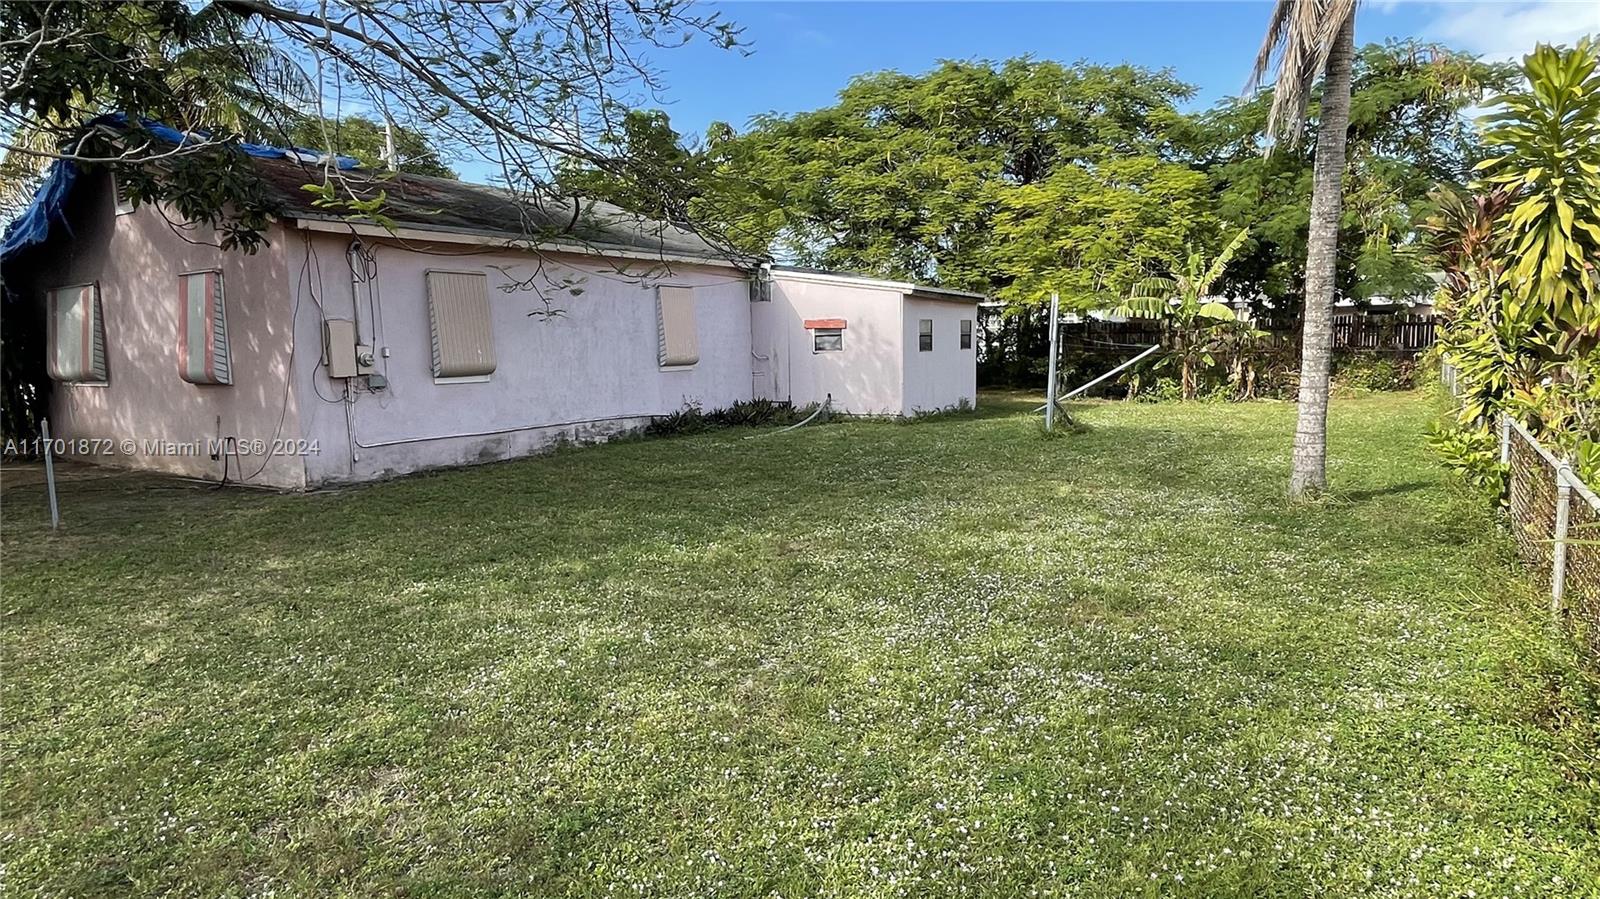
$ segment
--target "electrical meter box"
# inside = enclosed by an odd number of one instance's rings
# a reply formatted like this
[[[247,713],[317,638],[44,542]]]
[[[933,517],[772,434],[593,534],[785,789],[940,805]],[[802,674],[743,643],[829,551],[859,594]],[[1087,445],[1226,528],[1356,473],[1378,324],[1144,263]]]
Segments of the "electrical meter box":
[[[330,319],[324,321],[323,364],[327,367],[329,378],[354,378],[358,373],[355,324],[349,320]]]

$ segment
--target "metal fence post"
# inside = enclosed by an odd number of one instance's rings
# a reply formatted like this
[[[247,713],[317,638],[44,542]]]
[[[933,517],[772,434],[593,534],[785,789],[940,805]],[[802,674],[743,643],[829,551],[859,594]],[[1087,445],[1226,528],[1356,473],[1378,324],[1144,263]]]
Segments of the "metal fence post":
[[[43,457],[52,530],[59,529],[60,518],[52,458],[53,447],[47,418],[41,420],[41,435],[43,443]]]
[[[1563,463],[1556,469],[1557,497],[1555,516],[1554,545],[1552,567],[1551,594],[1552,612],[1559,614],[1563,608],[1567,553],[1567,536],[1569,527],[1572,490],[1570,479],[1573,475],[1569,464]]]
[[[1059,334],[1059,294],[1052,291],[1049,321],[1050,332],[1047,392],[1045,414],[1045,430],[1052,431],[1056,409],[1057,385],[1057,365]]]
[[[1507,466],[1510,461],[1510,452],[1512,432],[1512,421],[1509,413],[1502,413],[1500,432],[1500,463]]]

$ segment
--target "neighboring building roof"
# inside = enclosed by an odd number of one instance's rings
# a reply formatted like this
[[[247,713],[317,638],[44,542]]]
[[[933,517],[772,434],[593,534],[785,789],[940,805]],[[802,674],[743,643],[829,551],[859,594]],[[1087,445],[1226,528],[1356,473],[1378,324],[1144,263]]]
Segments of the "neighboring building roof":
[[[899,291],[925,299],[978,303],[988,299],[985,294],[880,278],[848,272],[838,272],[792,265],[773,265],[769,268],[775,274],[790,274],[821,281],[852,284],[859,286]]]
[[[1341,297],[1335,300],[1334,306],[1339,308],[1362,307],[1396,307],[1405,308],[1419,306],[1433,306],[1433,297],[1428,295],[1415,296],[1417,297],[1394,298],[1379,296],[1370,297],[1359,301],[1353,298]]]

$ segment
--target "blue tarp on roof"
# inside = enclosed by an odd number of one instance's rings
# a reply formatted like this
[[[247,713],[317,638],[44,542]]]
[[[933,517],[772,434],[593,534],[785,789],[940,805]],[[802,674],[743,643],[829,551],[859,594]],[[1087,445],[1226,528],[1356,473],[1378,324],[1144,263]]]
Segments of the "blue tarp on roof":
[[[57,160],[53,164],[29,205],[20,216],[8,225],[0,245],[0,265],[20,251],[43,242],[49,237],[52,225],[58,224],[70,231],[63,211],[79,172],[78,165],[66,160]],[[247,155],[260,158],[290,159],[321,165],[327,157],[318,151],[295,147],[283,148],[251,143],[238,143],[237,147]],[[161,140],[176,145],[207,139],[207,132],[186,133],[159,123],[141,120],[141,128]],[[119,113],[96,117],[87,127],[102,126],[121,128],[127,125],[127,116]],[[335,157],[335,166],[342,170],[358,169],[360,162],[352,157]]]
[[[57,159],[51,166],[44,180],[23,213],[8,226],[0,246],[0,265],[22,249],[46,241],[52,222],[59,222],[63,227],[67,227],[62,210],[77,176],[77,167]]]

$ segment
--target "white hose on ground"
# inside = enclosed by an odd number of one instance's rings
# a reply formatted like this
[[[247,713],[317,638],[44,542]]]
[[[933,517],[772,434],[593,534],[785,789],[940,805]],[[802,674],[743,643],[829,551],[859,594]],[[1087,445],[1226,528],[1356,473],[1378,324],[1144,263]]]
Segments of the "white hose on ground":
[[[799,428],[809,424],[831,407],[831,394],[827,394],[824,402],[812,414],[802,421],[773,432],[769,432],[747,436],[746,440],[779,435]]]

